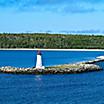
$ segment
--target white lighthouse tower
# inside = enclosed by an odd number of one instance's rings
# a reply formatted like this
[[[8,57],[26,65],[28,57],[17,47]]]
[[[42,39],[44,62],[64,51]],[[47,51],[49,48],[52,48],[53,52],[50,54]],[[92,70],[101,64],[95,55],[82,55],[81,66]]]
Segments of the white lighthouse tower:
[[[44,69],[46,67],[42,66],[42,55],[40,51],[38,49],[37,53],[37,57],[36,64],[36,69]]]

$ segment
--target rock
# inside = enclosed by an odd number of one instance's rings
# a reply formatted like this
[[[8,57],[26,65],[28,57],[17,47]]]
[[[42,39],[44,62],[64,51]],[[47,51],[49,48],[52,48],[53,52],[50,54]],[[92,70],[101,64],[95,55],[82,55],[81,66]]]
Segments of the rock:
[[[57,74],[72,73],[79,73],[93,71],[99,71],[103,69],[97,65],[93,64],[94,63],[102,61],[101,59],[94,59],[96,60],[92,60],[90,61],[84,62],[73,64],[68,64],[60,65],[49,67],[47,67],[44,69],[28,68],[19,68],[8,66],[2,67],[0,68],[0,72],[7,73],[22,74]]]

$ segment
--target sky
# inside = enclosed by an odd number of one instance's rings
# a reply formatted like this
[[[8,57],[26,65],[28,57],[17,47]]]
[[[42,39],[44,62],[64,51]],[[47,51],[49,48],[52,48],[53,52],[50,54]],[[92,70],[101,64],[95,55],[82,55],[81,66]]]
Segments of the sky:
[[[40,32],[65,33],[83,33],[100,34],[104,34],[104,10],[104,0],[0,0],[0,32],[19,33],[24,32]]]

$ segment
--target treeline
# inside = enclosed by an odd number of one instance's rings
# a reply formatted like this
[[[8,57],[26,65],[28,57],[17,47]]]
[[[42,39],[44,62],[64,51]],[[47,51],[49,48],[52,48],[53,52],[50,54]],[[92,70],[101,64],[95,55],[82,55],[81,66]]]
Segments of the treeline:
[[[0,48],[49,48],[56,49],[54,48],[62,49],[66,48],[67,49],[76,49],[74,48],[81,49],[104,49],[104,36],[100,36],[88,35],[74,35],[68,34],[70,35],[56,34],[40,33],[27,33],[15,34],[5,33],[1,33],[0,36]]]

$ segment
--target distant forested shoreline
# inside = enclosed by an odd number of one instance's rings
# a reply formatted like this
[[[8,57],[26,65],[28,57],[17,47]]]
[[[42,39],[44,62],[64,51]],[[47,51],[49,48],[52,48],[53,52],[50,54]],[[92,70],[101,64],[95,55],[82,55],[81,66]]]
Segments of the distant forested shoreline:
[[[0,48],[43,48],[47,49],[51,48],[52,49],[104,49],[104,36],[102,36],[96,35],[98,36],[92,35],[74,35],[70,34],[66,35],[62,34],[57,34],[41,33],[23,33],[19,34],[9,33],[0,33]]]

